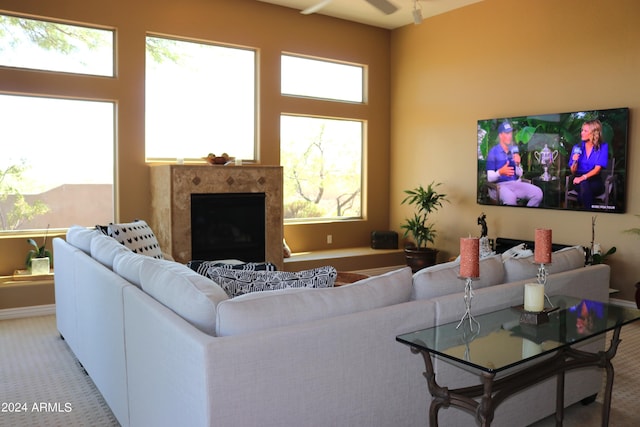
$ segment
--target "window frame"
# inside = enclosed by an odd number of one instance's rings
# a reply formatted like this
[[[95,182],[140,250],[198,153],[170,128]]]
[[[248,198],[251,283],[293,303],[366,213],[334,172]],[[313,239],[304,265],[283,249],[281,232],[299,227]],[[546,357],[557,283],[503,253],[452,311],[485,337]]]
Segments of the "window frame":
[[[293,101],[289,104],[296,107],[280,111],[280,116],[291,116],[360,122],[362,127],[361,138],[360,177],[360,216],[355,216],[310,218],[284,218],[284,225],[343,223],[356,221],[361,222],[367,221],[367,197],[366,193],[368,178],[368,171],[366,158],[368,150],[368,127],[369,117],[365,110],[360,110],[367,107],[368,101],[368,76],[369,68],[367,64],[357,63],[331,58],[295,53],[288,51],[280,52],[281,64],[283,56],[297,57],[317,61],[358,67],[362,69],[362,101],[358,102],[354,101],[285,93],[280,88],[280,95],[284,98]],[[344,111],[341,106],[346,106],[348,110],[361,111],[355,114],[346,113],[337,115],[336,110]],[[280,144],[280,152],[282,152],[282,144]],[[322,114],[323,110],[327,114]],[[280,138],[282,139],[281,129]]]
[[[367,79],[368,67],[364,64],[360,64],[334,59],[324,58],[317,56],[305,55],[288,52],[281,52],[280,61],[281,67],[282,69],[282,57],[288,57],[302,59],[312,61],[323,62],[329,64],[342,65],[362,69],[362,78],[360,90],[361,97],[360,101],[327,97],[300,94],[283,92],[282,87],[283,74],[281,68],[280,82],[281,80],[281,87],[280,94],[284,97],[298,98],[346,104],[364,105],[367,101]]]
[[[33,72],[50,73],[58,75],[66,75],[74,77],[108,78],[114,80],[117,76],[117,51],[118,53],[117,42],[117,28],[95,24],[81,23],[54,18],[37,16],[25,15],[10,13],[0,10],[0,15],[12,18],[36,21],[40,21],[52,24],[63,25],[83,28],[93,30],[105,31],[111,33],[111,70],[110,74],[99,74],[82,72],[78,72],[62,70],[52,70],[44,68],[39,68],[0,64],[0,68]]]
[[[260,53],[258,48],[236,44],[220,42],[184,36],[177,36],[151,32],[145,33],[145,41],[150,37],[182,42],[198,44],[229,49],[235,49],[245,51],[253,52],[253,65],[252,69],[253,77],[253,143],[252,154],[253,158],[249,159],[242,159],[243,162],[249,164],[259,162],[259,101],[260,97],[259,72]],[[185,156],[177,157],[151,157],[146,155],[146,140],[148,136],[145,130],[145,148],[144,160],[146,164],[174,163],[191,163],[195,164],[206,163],[205,156],[212,150],[205,148],[203,150],[202,157],[189,157]],[[145,106],[146,104],[146,77],[147,67],[146,63],[147,53],[145,48]],[[145,113],[145,129],[147,125],[147,118]],[[223,152],[213,154],[219,155],[223,154]],[[234,153],[228,153],[233,157]]]
[[[111,75],[66,71],[62,71],[11,65],[0,65],[1,73],[9,75],[9,80],[20,81],[34,73],[53,76],[51,84],[45,84],[44,89],[38,85],[17,85],[0,85],[0,94],[10,96],[27,97],[45,99],[111,103],[113,112],[112,118],[113,138],[109,150],[112,157],[111,192],[111,218],[116,218],[118,211],[117,147],[118,143],[118,100],[108,96],[100,95],[101,90],[86,90],[88,81],[100,82],[115,81],[118,76],[117,68],[118,38],[118,33],[115,27],[91,23],[84,23],[45,16],[16,13],[0,10],[1,15],[12,18],[40,21],[55,24],[66,25],[111,32]],[[0,239],[9,238],[34,238],[46,235],[50,238],[65,235],[67,228],[51,227],[49,228],[35,228],[11,230],[0,230]],[[57,85],[56,81],[77,82],[78,85],[71,84]],[[60,86],[65,89],[59,90]]]

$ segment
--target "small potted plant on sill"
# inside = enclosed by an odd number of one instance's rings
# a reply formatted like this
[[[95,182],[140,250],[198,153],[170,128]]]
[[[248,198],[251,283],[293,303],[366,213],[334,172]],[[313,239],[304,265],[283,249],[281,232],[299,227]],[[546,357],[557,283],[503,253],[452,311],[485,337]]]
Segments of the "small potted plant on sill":
[[[52,252],[46,249],[48,231],[48,227],[45,233],[42,246],[38,246],[35,240],[31,238],[27,239],[27,243],[35,249],[30,249],[27,254],[25,262],[27,269],[32,275],[38,275],[49,274],[51,262],[53,258]]]
[[[417,207],[413,217],[406,219],[401,228],[405,230],[404,237],[411,235],[413,239],[413,245],[405,247],[405,254],[407,263],[412,269],[414,273],[421,269],[435,264],[438,250],[434,248],[426,247],[429,242],[433,244],[437,233],[433,223],[428,223],[429,215],[443,206],[442,203],[448,201],[446,194],[439,193],[436,188],[442,184],[433,182],[428,185],[426,189],[421,185],[414,189],[404,191],[407,195],[402,202]]]

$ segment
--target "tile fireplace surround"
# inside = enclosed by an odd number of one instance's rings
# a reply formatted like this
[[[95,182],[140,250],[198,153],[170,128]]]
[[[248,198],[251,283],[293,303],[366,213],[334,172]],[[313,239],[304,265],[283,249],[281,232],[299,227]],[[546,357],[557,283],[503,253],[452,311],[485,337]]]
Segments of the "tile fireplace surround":
[[[185,263],[191,260],[191,193],[265,193],[266,241],[266,260],[277,265],[278,269],[283,270],[283,197],[282,184],[283,180],[282,167],[276,166],[245,165],[239,166],[182,165],[152,165],[150,169],[151,201],[152,205],[150,223],[163,250],[173,256],[177,262]]]

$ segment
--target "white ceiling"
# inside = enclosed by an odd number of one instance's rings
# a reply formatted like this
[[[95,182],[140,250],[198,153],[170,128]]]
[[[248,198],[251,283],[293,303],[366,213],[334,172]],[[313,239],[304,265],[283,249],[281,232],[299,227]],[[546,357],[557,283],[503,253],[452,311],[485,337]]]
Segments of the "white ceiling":
[[[386,15],[364,0],[333,0],[316,13],[374,26],[388,29],[392,29],[413,23],[413,16],[414,0],[389,0],[399,9],[392,14]],[[436,15],[474,3],[483,0],[419,0],[419,4],[424,19]],[[323,0],[257,0],[264,2],[300,10],[304,10],[321,2]]]

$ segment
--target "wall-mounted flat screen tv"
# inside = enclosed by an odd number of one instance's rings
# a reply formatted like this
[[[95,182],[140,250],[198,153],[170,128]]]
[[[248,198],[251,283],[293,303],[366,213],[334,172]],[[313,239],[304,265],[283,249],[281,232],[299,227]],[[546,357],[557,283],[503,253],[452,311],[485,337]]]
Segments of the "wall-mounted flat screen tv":
[[[627,156],[629,108],[624,108],[498,118],[477,120],[477,152],[478,162],[477,185],[477,202],[483,205],[518,206],[522,207],[624,213],[626,209]]]

